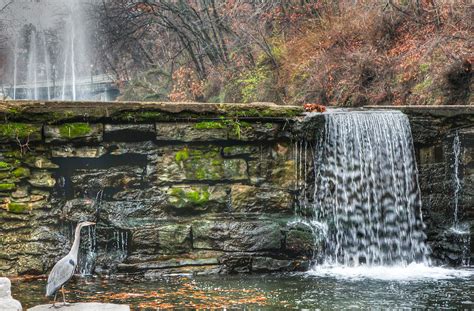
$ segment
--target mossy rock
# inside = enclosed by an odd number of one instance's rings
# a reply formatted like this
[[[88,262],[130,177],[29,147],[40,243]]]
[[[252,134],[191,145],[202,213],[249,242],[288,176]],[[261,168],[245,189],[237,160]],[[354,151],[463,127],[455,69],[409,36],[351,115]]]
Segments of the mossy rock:
[[[31,142],[35,141],[39,141],[42,139],[41,130],[41,125],[22,123],[9,122],[5,124],[0,124],[0,142],[16,142],[17,139],[22,140],[28,140]]]
[[[87,123],[68,123],[70,124],[65,124],[60,126],[59,129],[60,136],[67,139],[72,139],[80,137],[84,137],[88,135],[92,130],[91,126]]]
[[[31,207],[29,204],[25,203],[18,203],[12,202],[7,205],[7,207],[8,211],[12,213],[19,214],[27,213],[31,211]]]
[[[220,186],[199,186],[182,185],[173,187],[168,190],[168,202],[171,212],[175,213],[211,212],[218,212],[226,209],[227,201],[227,189]]]
[[[12,168],[10,164],[2,161],[0,161],[0,172],[4,171],[8,171]]]
[[[247,179],[247,167],[245,159],[235,159],[223,158],[219,147],[212,147],[196,149],[186,147],[182,149],[172,152],[168,152],[163,155],[156,164],[156,172],[157,178],[160,183],[183,181],[193,181],[242,180]]]
[[[23,167],[19,167],[12,171],[12,175],[16,178],[25,178],[30,176],[31,175],[31,171],[27,168]]]
[[[16,189],[16,185],[13,183],[0,183],[0,192],[5,192],[12,191]]]
[[[47,143],[54,142],[80,141],[91,142],[101,142],[103,138],[103,124],[95,124],[83,123],[79,122],[77,123],[69,123],[63,124],[59,126],[50,126],[52,125],[45,126],[44,130],[46,141]]]

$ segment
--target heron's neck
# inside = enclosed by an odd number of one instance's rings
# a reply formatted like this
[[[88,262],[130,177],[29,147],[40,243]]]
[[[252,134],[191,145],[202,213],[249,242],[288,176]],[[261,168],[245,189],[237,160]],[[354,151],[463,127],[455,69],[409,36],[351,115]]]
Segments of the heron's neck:
[[[80,232],[82,227],[81,227],[78,225],[75,230],[75,236],[73,244],[71,249],[69,253],[73,256],[77,257],[78,251],[79,251],[80,241]]]

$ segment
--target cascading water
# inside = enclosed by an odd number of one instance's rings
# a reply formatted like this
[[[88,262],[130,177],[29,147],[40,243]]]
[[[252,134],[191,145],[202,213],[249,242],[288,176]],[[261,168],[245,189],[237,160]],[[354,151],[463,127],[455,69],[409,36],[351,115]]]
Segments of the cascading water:
[[[369,266],[404,266],[414,262],[428,263],[428,249],[424,242],[423,223],[421,212],[421,200],[417,177],[417,170],[409,122],[407,117],[399,112],[334,112],[325,115],[325,132],[316,145],[314,162],[315,168],[315,189],[313,205],[315,222],[327,228],[323,263],[331,265],[357,266],[363,264]]]
[[[471,240],[470,229],[468,224],[461,224],[459,221],[459,201],[462,190],[462,185],[460,175],[461,174],[460,170],[461,144],[459,131],[456,131],[453,140],[452,150],[453,152],[453,171],[452,175],[454,195],[453,196],[453,223],[449,233],[454,235],[455,241],[456,239],[461,247],[461,264],[464,266],[470,266],[470,248]]]

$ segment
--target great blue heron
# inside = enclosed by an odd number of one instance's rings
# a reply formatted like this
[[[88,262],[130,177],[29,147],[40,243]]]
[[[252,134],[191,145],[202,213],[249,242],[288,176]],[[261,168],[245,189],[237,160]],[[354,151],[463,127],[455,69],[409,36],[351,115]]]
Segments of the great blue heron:
[[[78,254],[80,242],[80,232],[82,228],[88,226],[96,224],[92,222],[82,222],[77,225],[75,232],[75,236],[73,244],[69,253],[55,264],[49,275],[46,290],[46,296],[51,298],[54,294],[54,300],[53,305],[55,308],[57,292],[61,288],[62,293],[64,306],[66,304],[64,289],[64,285],[71,279],[74,274],[75,270],[77,266],[78,258]]]

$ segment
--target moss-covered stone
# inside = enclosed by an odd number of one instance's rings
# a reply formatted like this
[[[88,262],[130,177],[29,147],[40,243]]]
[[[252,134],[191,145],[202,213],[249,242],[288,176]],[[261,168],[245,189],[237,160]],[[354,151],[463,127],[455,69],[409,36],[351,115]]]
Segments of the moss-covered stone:
[[[12,191],[13,190],[17,187],[16,186],[14,183],[0,183],[0,192]]]
[[[78,123],[69,123],[63,124],[59,126],[48,125],[44,127],[44,132],[47,143],[54,142],[65,142],[73,140],[75,141],[98,142],[102,141],[104,132],[102,124],[92,124],[80,122]]]
[[[198,149],[193,149],[189,147],[171,152],[166,152],[163,156],[159,158],[156,164],[156,172],[157,178],[160,183],[172,182],[189,180],[194,181],[219,180],[243,180],[247,178],[247,166],[245,160],[241,159],[233,159],[223,158],[219,148],[215,147],[202,148]]]
[[[224,211],[227,206],[227,189],[221,186],[180,185],[170,188],[168,191],[168,203],[171,213],[202,212],[217,212]]]
[[[69,139],[75,139],[73,138],[83,137],[89,134],[92,130],[92,129],[88,123],[70,123],[62,125],[59,128],[59,132],[61,136],[61,137]]]
[[[223,121],[205,121],[197,123],[194,126],[194,128],[201,130],[217,129],[221,129],[226,128],[226,126]]]
[[[39,125],[23,123],[7,122],[9,123],[0,124],[0,141],[6,142],[7,141],[16,141],[18,139],[22,140],[27,139],[31,142],[41,140],[41,126]]]
[[[25,203],[16,203],[12,202],[7,205],[8,209],[9,212],[18,214],[25,213],[26,213],[32,210],[29,204]]]
[[[0,162],[0,172],[3,171],[9,171],[11,169],[11,165],[8,163],[1,161]]]
[[[30,170],[28,168],[22,167],[17,167],[12,173],[13,176],[17,178],[25,178],[30,176],[31,174]]]
[[[228,136],[228,127],[220,121],[207,121],[196,123],[189,122],[181,123],[156,123],[156,134],[157,140],[164,141],[180,141],[184,142],[205,141],[219,141],[226,140]]]

